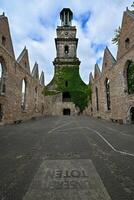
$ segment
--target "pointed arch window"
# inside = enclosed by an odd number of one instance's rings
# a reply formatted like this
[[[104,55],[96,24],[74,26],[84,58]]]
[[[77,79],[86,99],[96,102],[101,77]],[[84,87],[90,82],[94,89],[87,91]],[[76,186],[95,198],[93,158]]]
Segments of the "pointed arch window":
[[[111,106],[110,93],[110,82],[108,78],[106,78],[105,83],[106,99],[107,103],[107,110],[111,110]]]
[[[36,86],[35,88],[34,98],[35,104],[35,110],[37,113],[38,101],[38,90]]]
[[[130,39],[128,38],[126,38],[125,43],[125,48],[128,49],[130,45]]]
[[[26,94],[27,88],[27,84],[25,79],[22,80],[21,94],[21,108],[23,111],[26,110]]]
[[[98,92],[98,88],[96,86],[95,90],[96,94],[96,108],[98,112],[99,110],[99,101]]]
[[[24,63],[25,68],[27,68],[27,62]]]
[[[5,80],[6,78],[6,71],[3,63],[0,59],[0,95],[5,94],[6,90]]]
[[[5,46],[6,44],[6,37],[4,36],[2,36],[2,45]]]
[[[127,79],[128,93],[130,94],[134,93],[134,64],[131,60],[128,64],[127,69]]]

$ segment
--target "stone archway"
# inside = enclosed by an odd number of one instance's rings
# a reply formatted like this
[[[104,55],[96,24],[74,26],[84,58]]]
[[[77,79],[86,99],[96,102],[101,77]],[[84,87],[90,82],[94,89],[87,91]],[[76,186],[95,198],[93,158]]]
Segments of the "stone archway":
[[[130,110],[130,119],[132,124],[134,124],[134,107],[131,107]]]

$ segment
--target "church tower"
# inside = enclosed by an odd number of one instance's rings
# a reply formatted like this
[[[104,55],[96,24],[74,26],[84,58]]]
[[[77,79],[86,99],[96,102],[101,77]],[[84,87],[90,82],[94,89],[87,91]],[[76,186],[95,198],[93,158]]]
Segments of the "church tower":
[[[53,103],[54,104],[50,105],[50,111],[51,109],[52,115],[75,115],[83,111],[86,106],[87,106],[89,94],[88,90],[88,86],[82,81],[79,72],[80,61],[77,57],[78,38],[76,38],[76,31],[77,33],[76,27],[72,25],[73,15],[72,11],[68,8],[64,8],[60,13],[60,18],[61,22],[60,26],[57,26],[56,33],[57,33],[57,37],[55,38],[56,52],[56,57],[53,62],[55,70],[54,76],[52,80],[45,88],[45,92],[46,96],[49,96],[49,103],[51,98]]]
[[[57,37],[55,40],[57,56],[54,61],[53,63],[55,67],[55,71],[56,70],[59,68],[72,66],[77,65],[79,68],[80,62],[78,58],[77,59],[77,54],[78,38],[76,38],[76,27],[74,26],[72,26],[73,13],[72,12],[69,8],[65,8],[60,12],[61,26],[58,26],[56,31],[57,33]]]

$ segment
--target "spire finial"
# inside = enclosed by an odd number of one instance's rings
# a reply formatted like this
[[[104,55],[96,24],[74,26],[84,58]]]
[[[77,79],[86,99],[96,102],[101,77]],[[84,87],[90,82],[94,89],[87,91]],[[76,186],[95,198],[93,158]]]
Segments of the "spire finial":
[[[61,26],[71,26],[72,25],[73,13],[69,8],[65,8],[60,12]]]

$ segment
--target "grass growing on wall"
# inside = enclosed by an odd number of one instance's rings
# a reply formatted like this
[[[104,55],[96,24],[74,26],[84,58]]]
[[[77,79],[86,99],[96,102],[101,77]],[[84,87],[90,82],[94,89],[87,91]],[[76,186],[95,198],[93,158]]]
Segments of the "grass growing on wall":
[[[71,97],[71,101],[75,104],[75,106],[79,107],[80,111],[84,110],[84,109],[88,104],[88,103],[91,98],[91,86],[85,84],[81,79],[79,73],[79,69],[76,65],[76,67],[69,67],[69,66],[57,70],[53,79],[50,84],[46,87],[44,92],[46,96],[47,95],[53,95],[59,92],[69,92]],[[49,87],[51,86],[54,85],[55,91],[49,91]]]

